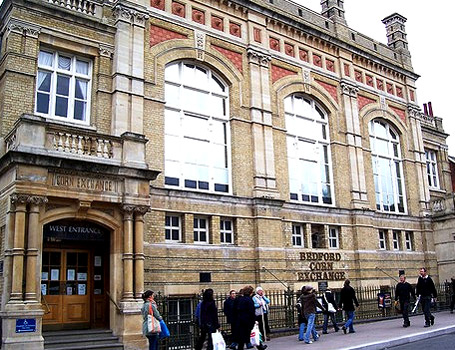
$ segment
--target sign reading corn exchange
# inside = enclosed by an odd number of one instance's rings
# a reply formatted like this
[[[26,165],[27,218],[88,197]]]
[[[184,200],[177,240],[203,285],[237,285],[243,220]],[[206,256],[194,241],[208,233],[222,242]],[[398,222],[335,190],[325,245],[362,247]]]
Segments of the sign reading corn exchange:
[[[71,189],[92,191],[103,192],[108,192],[117,193],[119,188],[118,181],[116,180],[107,178],[83,176],[74,174],[58,173],[54,173],[51,182],[53,186],[62,188]]]
[[[300,255],[300,260],[303,261],[308,262],[309,271],[299,272],[298,275],[298,281],[319,281],[326,280],[337,281],[344,280],[346,277],[344,271],[335,271],[339,267],[334,264],[339,264],[342,258],[340,253],[327,253],[301,252]]]

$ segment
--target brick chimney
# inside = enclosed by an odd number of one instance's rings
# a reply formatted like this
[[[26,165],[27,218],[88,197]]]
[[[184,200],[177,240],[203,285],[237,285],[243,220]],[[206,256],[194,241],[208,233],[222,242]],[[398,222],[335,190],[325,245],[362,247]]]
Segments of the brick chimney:
[[[322,10],[322,15],[334,21],[334,22],[341,23],[345,25],[347,24],[345,18],[344,4],[344,0],[321,0]]]
[[[407,20],[406,18],[397,13],[395,13],[387,17],[382,20],[386,27],[387,36],[388,42],[388,46],[393,49],[397,51],[409,54],[407,38],[406,37],[405,25],[404,25]]]

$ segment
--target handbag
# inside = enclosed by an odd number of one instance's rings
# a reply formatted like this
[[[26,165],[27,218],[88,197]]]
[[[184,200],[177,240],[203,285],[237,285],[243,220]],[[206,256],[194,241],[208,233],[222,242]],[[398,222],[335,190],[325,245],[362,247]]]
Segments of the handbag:
[[[260,333],[258,325],[258,323],[256,322],[250,334],[250,342],[252,346],[259,346],[260,344]]]
[[[216,332],[212,333],[211,333],[213,348],[213,350],[226,350],[226,345],[223,337],[220,331],[217,330]]]
[[[324,294],[324,298],[327,305],[327,311],[330,313],[336,313],[336,310],[332,303],[329,303],[327,300],[325,293]]]
[[[162,339],[170,337],[170,332],[167,326],[164,321],[165,320],[160,320],[161,333],[160,331],[159,336],[159,338]]]
[[[153,312],[152,305],[150,302],[149,307],[149,313],[147,316],[147,327],[148,333],[159,333],[161,332],[161,328],[159,320],[155,318]]]

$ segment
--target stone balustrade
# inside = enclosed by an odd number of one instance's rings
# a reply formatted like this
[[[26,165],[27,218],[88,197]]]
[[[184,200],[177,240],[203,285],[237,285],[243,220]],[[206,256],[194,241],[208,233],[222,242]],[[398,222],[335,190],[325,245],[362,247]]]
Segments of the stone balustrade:
[[[94,135],[88,135],[56,131],[51,131],[47,134],[52,138],[53,149],[59,152],[76,154],[102,158],[113,159],[113,150],[114,146],[112,140],[107,139]]]
[[[99,6],[101,1],[79,0],[47,0],[48,2],[58,6],[64,7],[71,10],[77,11],[84,14],[98,17]]]

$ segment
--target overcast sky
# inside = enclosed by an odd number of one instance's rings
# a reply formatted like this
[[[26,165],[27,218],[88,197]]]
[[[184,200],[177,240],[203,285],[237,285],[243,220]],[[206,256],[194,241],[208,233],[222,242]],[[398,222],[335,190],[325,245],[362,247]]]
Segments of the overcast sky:
[[[455,34],[454,23],[455,0],[383,0],[379,1],[363,0],[345,0],[344,4],[346,21],[349,27],[385,44],[387,43],[386,32],[382,19],[396,12],[407,18],[406,30],[414,71],[421,76],[417,81],[417,97],[419,106],[423,109],[423,103],[431,101],[435,115],[442,118],[445,132],[452,135],[448,137],[449,154],[455,157],[455,108],[451,105],[455,102],[454,88],[455,80],[454,45],[453,34]],[[320,0],[294,0],[298,3],[321,14]]]

